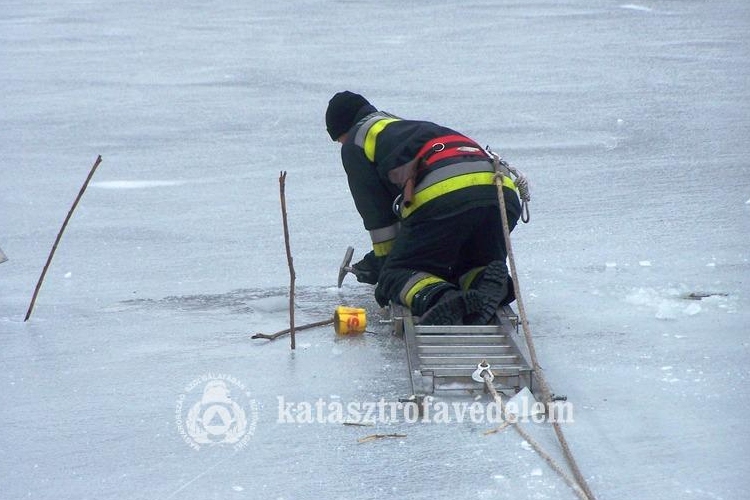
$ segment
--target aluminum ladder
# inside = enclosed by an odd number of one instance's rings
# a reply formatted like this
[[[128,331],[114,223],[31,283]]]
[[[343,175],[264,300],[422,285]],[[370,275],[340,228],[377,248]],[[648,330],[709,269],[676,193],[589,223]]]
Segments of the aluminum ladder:
[[[482,391],[486,389],[483,382],[475,380],[472,376],[480,364],[486,363],[494,375],[493,384],[498,391],[513,395],[525,386],[534,393],[536,388],[533,370],[529,360],[527,347],[518,330],[518,316],[510,306],[502,306],[496,313],[496,325],[418,325],[406,307],[391,304],[391,313],[395,334],[404,337],[411,382],[412,397],[423,399],[426,395]]]

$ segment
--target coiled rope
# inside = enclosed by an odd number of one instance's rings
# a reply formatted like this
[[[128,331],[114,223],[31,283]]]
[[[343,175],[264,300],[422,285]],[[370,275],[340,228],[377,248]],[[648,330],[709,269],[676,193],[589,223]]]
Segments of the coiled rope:
[[[519,285],[519,277],[516,269],[514,256],[511,242],[507,211],[505,204],[502,181],[504,176],[508,176],[508,172],[512,173],[515,169],[511,170],[510,165],[488,148],[489,154],[493,157],[496,171],[495,178],[495,183],[497,187],[503,230],[511,272],[516,301],[524,335],[531,359],[533,369],[540,387],[544,402],[549,403],[553,401],[553,397],[538,360]],[[573,474],[575,481],[587,500],[595,500],[596,498],[582,474],[568,443],[558,422],[553,421],[552,425],[568,464]],[[524,177],[523,183],[528,191],[528,180]],[[485,383],[489,388],[493,384],[486,382],[489,378],[485,377]],[[516,186],[520,186],[518,180],[515,180]],[[497,395],[496,400],[501,398]]]
[[[510,178],[516,185],[521,203],[521,220],[527,224],[530,220],[529,203],[531,199],[529,181],[527,177],[519,170],[511,165],[501,158],[498,154],[491,150],[489,146],[486,146],[486,151],[495,166],[496,172]]]

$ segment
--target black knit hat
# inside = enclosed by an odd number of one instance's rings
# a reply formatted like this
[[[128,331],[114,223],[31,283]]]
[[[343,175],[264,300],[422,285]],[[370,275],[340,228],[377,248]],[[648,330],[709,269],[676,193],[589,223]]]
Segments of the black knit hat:
[[[330,99],[326,113],[326,124],[327,130],[330,136],[334,141],[347,132],[355,123],[355,117],[361,108],[370,104],[363,96],[349,91],[344,91],[336,94]]]

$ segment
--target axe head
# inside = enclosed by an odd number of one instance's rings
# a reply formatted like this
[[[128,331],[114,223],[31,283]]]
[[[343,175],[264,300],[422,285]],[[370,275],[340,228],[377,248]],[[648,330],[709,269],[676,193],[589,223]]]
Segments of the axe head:
[[[344,258],[341,265],[339,269],[337,285],[341,288],[344,279],[347,273],[352,271],[350,266],[354,251],[354,248],[350,246],[346,250]]]

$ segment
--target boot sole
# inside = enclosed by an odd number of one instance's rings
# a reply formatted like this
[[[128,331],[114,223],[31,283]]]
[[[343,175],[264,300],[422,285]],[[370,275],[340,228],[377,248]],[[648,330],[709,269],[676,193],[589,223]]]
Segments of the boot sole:
[[[481,296],[483,304],[480,311],[476,314],[472,315],[468,318],[469,324],[482,325],[489,324],[494,317],[498,308],[508,296],[509,275],[506,263],[498,260],[490,263],[486,268],[479,284],[476,290]]]
[[[482,296],[476,290],[470,290],[466,292],[457,293],[452,297],[440,302],[425,313],[420,319],[419,324],[426,325],[457,325],[464,324],[464,317],[481,313],[483,304]]]

